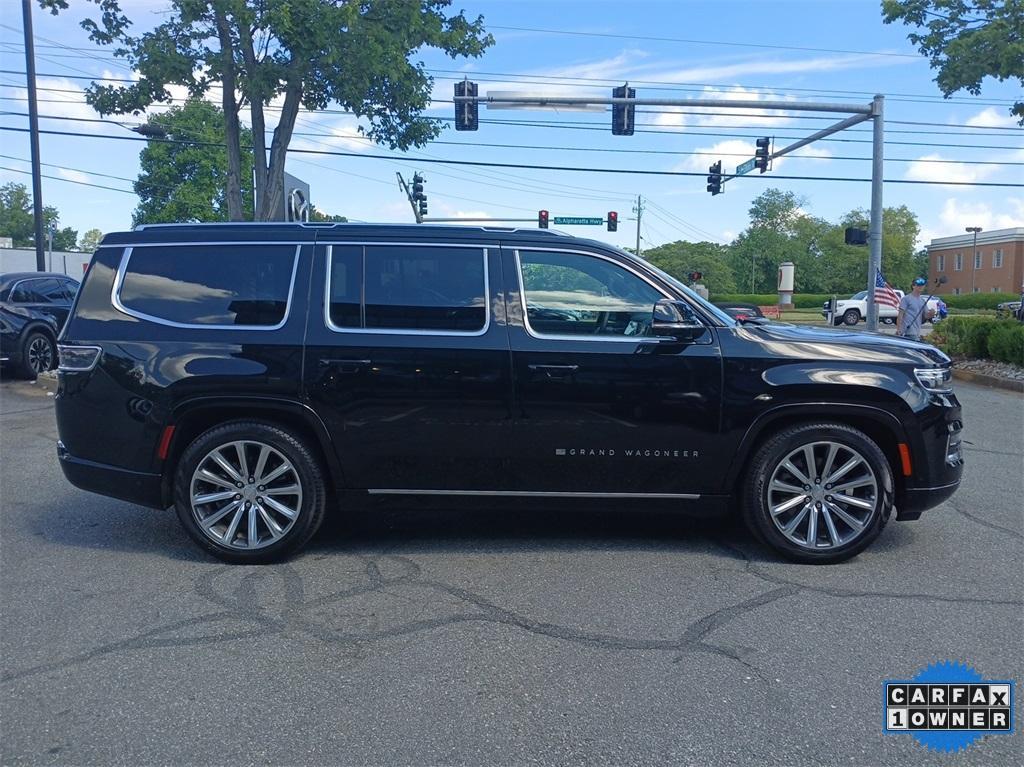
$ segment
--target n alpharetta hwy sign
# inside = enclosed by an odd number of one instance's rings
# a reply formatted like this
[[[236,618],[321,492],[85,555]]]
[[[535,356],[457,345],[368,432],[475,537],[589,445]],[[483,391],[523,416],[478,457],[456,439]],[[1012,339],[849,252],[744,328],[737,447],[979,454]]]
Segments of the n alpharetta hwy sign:
[[[735,171],[736,175],[743,175],[753,170],[756,166],[754,157],[748,160],[737,166]]]
[[[553,224],[558,225],[600,225],[604,224],[605,220],[599,217],[556,217],[553,218]]]

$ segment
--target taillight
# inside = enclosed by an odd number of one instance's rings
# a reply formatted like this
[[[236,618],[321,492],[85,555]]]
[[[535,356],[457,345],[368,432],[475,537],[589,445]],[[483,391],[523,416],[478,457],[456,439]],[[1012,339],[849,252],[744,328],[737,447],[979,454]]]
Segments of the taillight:
[[[59,361],[58,372],[83,372],[93,370],[100,358],[102,349],[96,346],[63,344],[58,344],[58,351]]]

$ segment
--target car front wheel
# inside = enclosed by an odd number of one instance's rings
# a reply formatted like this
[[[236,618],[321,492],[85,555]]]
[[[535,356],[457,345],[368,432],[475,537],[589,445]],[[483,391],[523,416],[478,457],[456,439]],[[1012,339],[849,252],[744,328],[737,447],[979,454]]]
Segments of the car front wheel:
[[[174,495],[176,511],[185,529],[200,546],[221,560],[233,563],[261,564],[280,560],[294,553],[306,544],[319,527],[325,512],[326,489],[321,469],[309,446],[299,437],[277,426],[260,422],[235,422],[216,427],[198,437],[183,453],[175,474]]]
[[[756,536],[787,558],[797,562],[829,564],[844,561],[863,551],[880,533],[891,515],[893,504],[893,478],[887,459],[876,443],[859,430],[838,423],[813,423],[788,428],[764,443],[754,456],[745,486],[744,517],[748,526]]]
[[[848,309],[843,315],[843,320],[846,325],[851,326],[857,325],[860,321],[861,317],[859,312],[855,309]]]

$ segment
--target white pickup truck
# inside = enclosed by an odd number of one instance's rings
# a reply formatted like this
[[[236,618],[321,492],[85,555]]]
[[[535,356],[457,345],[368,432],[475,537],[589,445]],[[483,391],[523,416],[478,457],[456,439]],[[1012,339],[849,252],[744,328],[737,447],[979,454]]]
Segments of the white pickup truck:
[[[844,324],[854,326],[867,318],[867,290],[855,294],[848,299],[837,299],[833,325]],[[879,304],[879,321],[888,324],[895,324],[897,316],[897,309],[887,305]],[[934,297],[928,301],[928,308],[937,312],[939,299]],[[829,305],[825,301],[821,315],[827,318]],[[896,289],[895,292],[901,300],[905,292]]]

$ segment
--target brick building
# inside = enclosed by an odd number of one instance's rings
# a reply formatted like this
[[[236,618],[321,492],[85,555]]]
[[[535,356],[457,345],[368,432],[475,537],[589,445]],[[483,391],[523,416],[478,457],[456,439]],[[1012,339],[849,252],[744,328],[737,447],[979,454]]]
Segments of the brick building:
[[[1024,226],[1006,229],[978,232],[977,237],[977,250],[972,257],[973,234],[969,233],[935,239],[927,246],[930,283],[944,274],[949,281],[938,287],[935,293],[958,295],[974,293],[1020,293],[1024,285]]]

